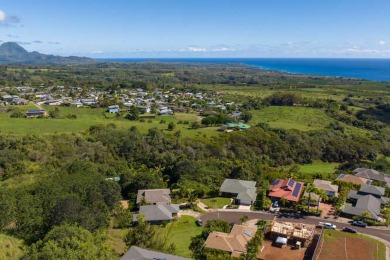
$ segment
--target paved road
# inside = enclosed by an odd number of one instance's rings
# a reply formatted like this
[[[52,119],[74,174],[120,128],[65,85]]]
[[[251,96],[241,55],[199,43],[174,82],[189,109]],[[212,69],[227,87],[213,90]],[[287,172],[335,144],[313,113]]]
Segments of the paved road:
[[[378,237],[389,242],[390,242],[390,229],[377,229],[369,227],[365,228],[357,227],[349,225],[351,224],[331,221],[329,220],[312,217],[302,216],[304,217],[283,217],[277,216],[277,220],[285,221],[302,223],[307,224],[316,225],[320,222],[328,222],[336,225],[339,230],[345,227],[351,227],[355,229],[360,233],[366,234]],[[256,219],[273,220],[276,215],[268,213],[262,212],[237,212],[220,211],[216,212],[209,212],[205,214],[201,217],[204,224],[209,220],[216,219],[222,219],[230,223],[236,224],[241,223],[240,219],[245,215],[249,217],[249,219]]]

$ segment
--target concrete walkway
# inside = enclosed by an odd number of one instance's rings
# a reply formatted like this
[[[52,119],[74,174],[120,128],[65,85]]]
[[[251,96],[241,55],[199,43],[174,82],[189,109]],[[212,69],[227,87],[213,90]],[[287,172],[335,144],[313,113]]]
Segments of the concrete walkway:
[[[197,212],[193,210],[182,210],[178,213],[179,217],[184,215],[191,216],[195,218],[199,218],[202,214],[199,212]]]
[[[211,209],[205,204],[199,200],[198,202],[197,200],[197,206],[201,209],[207,212],[210,211],[216,211],[216,209]]]

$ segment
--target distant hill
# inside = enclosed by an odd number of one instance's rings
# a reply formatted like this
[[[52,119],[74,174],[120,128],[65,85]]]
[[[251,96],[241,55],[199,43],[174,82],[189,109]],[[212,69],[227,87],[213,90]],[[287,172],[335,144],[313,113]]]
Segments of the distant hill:
[[[38,52],[34,51],[33,52],[29,52],[22,47],[16,43],[12,42],[5,42],[0,47],[0,64],[64,64],[71,63],[75,64],[84,63],[92,63],[97,61],[90,58],[73,56],[66,57],[51,55],[42,54]]]

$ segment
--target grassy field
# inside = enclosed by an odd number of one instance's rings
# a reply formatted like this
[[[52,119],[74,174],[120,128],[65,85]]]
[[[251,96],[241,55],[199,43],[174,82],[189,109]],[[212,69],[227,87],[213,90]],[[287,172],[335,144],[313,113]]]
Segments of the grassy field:
[[[57,119],[45,118],[10,118],[10,113],[4,112],[0,112],[0,134],[43,134],[71,132],[83,132],[89,129],[89,126],[101,124],[106,125],[111,123],[115,124],[117,128],[126,129],[136,126],[141,132],[146,133],[151,128],[156,127],[163,130],[167,133],[173,133],[180,130],[183,137],[192,136],[199,136],[203,135],[212,136],[218,135],[217,127],[200,128],[195,130],[189,129],[190,123],[197,121],[197,115],[193,114],[177,113],[172,116],[158,116],[154,119],[144,119],[144,122],[127,120],[121,116],[117,117],[112,114],[105,113],[103,108],[99,109],[68,107],[59,107],[61,118]],[[18,106],[17,108],[24,112],[30,109],[38,109],[32,104],[24,106]],[[167,131],[169,122],[174,122],[177,127],[172,131]],[[52,106],[44,106],[45,110],[50,111],[56,108]],[[65,118],[68,115],[77,115],[76,119]],[[189,121],[189,124],[178,124],[179,120],[184,121]],[[166,123],[161,123],[162,119]]]
[[[127,233],[128,233],[128,229],[109,229],[108,231],[108,235],[106,243],[110,249],[114,250],[118,255],[122,255],[123,254],[127,251],[127,247],[124,241],[124,239]]]
[[[223,206],[228,205],[230,203],[231,199],[229,198],[219,197],[215,197],[217,198],[212,198],[202,199],[201,202],[202,202],[208,206],[210,208],[223,208]]]
[[[203,228],[196,225],[195,222],[196,218],[189,216],[182,216],[179,220],[168,224],[165,228],[160,228],[161,235],[167,237],[167,242],[175,244],[176,248],[176,255],[187,257],[191,257],[191,251],[189,250],[189,246],[191,242],[191,237],[201,234]]]
[[[337,163],[329,163],[320,161],[316,161],[311,164],[299,165],[300,169],[300,171],[304,174],[308,174],[327,173],[334,173],[339,164]]]
[[[304,131],[323,129],[331,123],[333,119],[327,116],[324,111],[319,109],[303,107],[291,107],[271,106],[265,108],[261,110],[252,111],[253,117],[250,123],[254,125],[261,122],[266,123],[275,128],[294,129]]]
[[[0,260],[18,259],[22,257],[24,253],[24,248],[23,241],[13,237],[5,235],[6,234],[0,234]]]
[[[115,114],[107,114],[103,108],[94,109],[86,107],[82,108],[70,107],[58,107],[60,111],[60,118],[56,119],[48,118],[10,118],[10,112],[0,111],[0,134],[45,134],[58,133],[85,132],[91,125],[100,125],[114,124],[120,129],[128,129],[133,126],[137,127],[140,132],[145,133],[151,128],[157,127],[159,129],[163,130],[168,134],[172,134],[180,130],[182,137],[207,136],[214,136],[218,135],[217,127],[211,127],[195,129],[190,129],[190,124],[198,120],[197,114],[177,113],[171,116],[157,116],[153,119],[144,118],[143,121],[131,121],[124,118],[125,112],[119,116]],[[254,125],[261,122],[266,123],[275,128],[293,129],[304,131],[324,129],[334,120],[326,115],[324,111],[319,109],[304,107],[283,107],[271,106],[260,110],[252,111],[253,117],[249,124]],[[370,131],[342,124],[347,134],[356,134],[362,136],[369,136],[372,134]],[[31,103],[25,106],[17,106],[18,109],[24,112],[30,109],[38,109],[35,105]],[[172,131],[168,131],[168,124],[171,122],[176,123],[176,128]],[[43,106],[45,110],[49,112],[57,108],[53,106]],[[69,115],[76,115],[78,118],[68,118]],[[183,124],[186,120],[189,124]]]
[[[323,260],[332,259],[345,259],[347,255],[349,259],[375,259],[386,260],[386,249],[385,245],[381,242],[370,237],[359,234],[353,234],[340,231],[330,230],[326,230],[323,236],[323,240],[318,243],[323,243],[320,248],[321,248],[318,253],[319,254],[317,259]]]
[[[242,86],[230,85],[208,85],[204,88],[211,90],[216,90],[230,96],[253,97],[264,98],[276,92],[281,92],[279,91],[288,92],[292,92],[296,93],[300,95],[304,98],[313,99],[331,99],[339,101],[343,99],[351,91],[346,89],[338,88],[335,86],[327,86],[308,88],[291,87],[290,89],[280,89],[267,87],[259,85]]]

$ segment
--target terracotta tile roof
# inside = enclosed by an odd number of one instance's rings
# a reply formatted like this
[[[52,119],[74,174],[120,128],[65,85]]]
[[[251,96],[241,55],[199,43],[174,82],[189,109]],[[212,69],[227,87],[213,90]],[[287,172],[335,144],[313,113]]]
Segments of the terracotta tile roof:
[[[256,227],[251,227],[239,225],[234,225],[230,233],[229,234],[215,231],[210,233],[205,243],[205,247],[226,251],[232,253],[232,256],[239,255],[246,252],[246,246],[249,240],[250,240],[255,236],[257,229]]]
[[[271,184],[269,188],[269,192],[268,196],[278,198],[282,198],[286,199],[290,201],[297,202],[299,199],[303,189],[304,183],[302,182],[297,182],[290,178],[285,180],[279,179],[275,180],[273,184]]]

